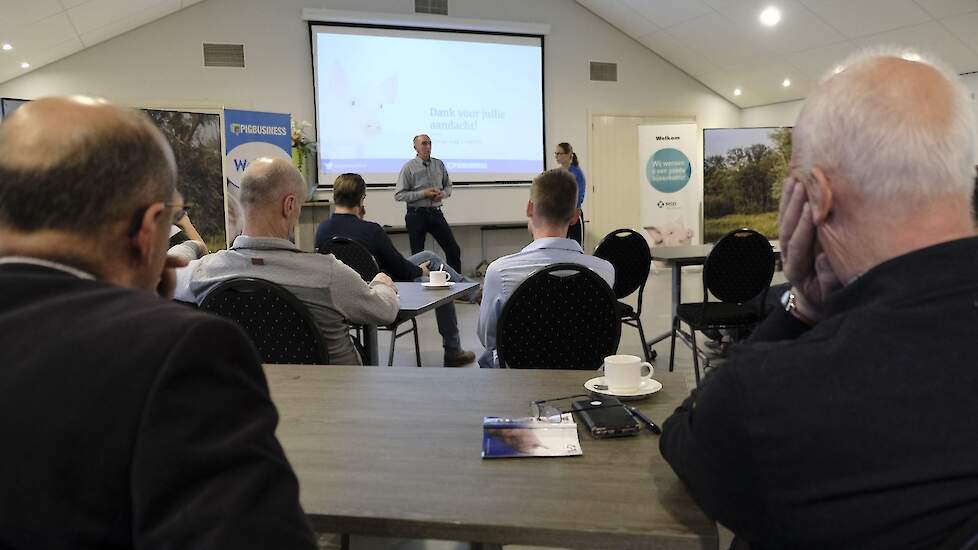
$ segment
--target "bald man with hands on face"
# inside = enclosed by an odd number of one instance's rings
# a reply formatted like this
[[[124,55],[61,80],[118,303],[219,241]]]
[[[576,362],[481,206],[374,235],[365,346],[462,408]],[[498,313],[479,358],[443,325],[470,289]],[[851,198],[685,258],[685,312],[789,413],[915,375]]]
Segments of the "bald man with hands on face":
[[[793,131],[793,153],[780,204],[780,236],[785,275],[793,287],[783,298],[784,309],[769,315],[747,342],[732,349],[728,362],[711,372],[664,424],[660,451],[707,514],[730,529],[753,549],[908,549],[938,547],[970,520],[978,531],[978,438],[974,438],[974,420],[978,415],[978,369],[974,368],[973,343],[978,317],[978,245],[971,210],[974,121],[968,95],[956,74],[937,63],[908,61],[897,52],[866,52],[855,56],[808,95]]]

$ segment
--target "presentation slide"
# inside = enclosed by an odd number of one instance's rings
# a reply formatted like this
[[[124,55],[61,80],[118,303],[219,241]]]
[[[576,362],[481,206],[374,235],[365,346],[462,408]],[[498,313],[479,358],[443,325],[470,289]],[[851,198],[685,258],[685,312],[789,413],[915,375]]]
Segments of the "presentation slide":
[[[393,184],[403,164],[415,156],[411,138],[424,133],[432,138],[432,155],[445,163],[453,182],[527,182],[544,169],[542,39],[538,37],[378,28],[312,25],[319,151],[319,184],[330,186],[337,175],[346,172],[361,173],[369,184]]]

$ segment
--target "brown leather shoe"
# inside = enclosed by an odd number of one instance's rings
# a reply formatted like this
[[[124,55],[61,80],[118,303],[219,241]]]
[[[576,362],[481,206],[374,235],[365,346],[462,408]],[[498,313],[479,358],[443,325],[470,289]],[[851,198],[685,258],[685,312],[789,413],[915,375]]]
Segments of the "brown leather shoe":
[[[460,367],[466,365],[475,361],[475,356],[474,352],[459,349],[455,351],[446,351],[444,357],[444,367]]]

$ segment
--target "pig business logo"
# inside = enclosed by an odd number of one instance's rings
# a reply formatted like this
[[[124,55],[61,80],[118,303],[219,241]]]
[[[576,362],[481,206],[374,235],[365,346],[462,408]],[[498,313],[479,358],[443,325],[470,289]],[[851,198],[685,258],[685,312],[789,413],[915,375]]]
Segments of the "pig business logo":
[[[283,136],[289,135],[289,131],[287,127],[255,124],[231,123],[231,133],[236,136],[242,134],[260,135]]]
[[[664,193],[674,193],[679,191],[687,185],[691,177],[692,169],[689,159],[683,152],[673,148],[664,148],[656,151],[648,160],[646,164],[646,177],[651,186],[658,191]]]

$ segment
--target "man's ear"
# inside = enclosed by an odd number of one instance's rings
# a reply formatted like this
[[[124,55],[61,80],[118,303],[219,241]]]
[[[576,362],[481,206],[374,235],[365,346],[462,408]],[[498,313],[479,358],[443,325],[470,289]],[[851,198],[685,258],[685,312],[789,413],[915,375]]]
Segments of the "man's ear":
[[[285,196],[283,200],[282,207],[282,211],[283,217],[288,218],[292,216],[292,214],[298,206],[296,196],[297,195],[291,194]]]
[[[807,196],[807,200],[811,209],[815,225],[821,225],[829,216],[833,208],[834,202],[833,184],[823,170],[816,166],[811,169],[811,178],[803,181]]]
[[[168,226],[164,226],[161,230],[161,221],[166,212],[166,208],[162,202],[158,202],[153,204],[147,208],[140,222],[139,228],[131,238],[132,244],[139,258],[140,262],[145,263],[152,259],[156,252],[155,247],[160,231],[165,231]]]
[[[533,217],[534,209],[534,205],[532,201],[533,200],[528,200],[526,208],[526,214],[527,218],[531,218]]]
[[[580,209],[576,208],[575,208],[574,212],[569,222],[569,226],[572,226],[576,224],[580,219]]]

